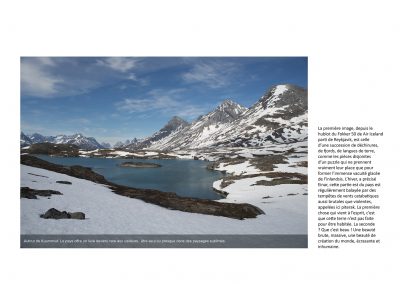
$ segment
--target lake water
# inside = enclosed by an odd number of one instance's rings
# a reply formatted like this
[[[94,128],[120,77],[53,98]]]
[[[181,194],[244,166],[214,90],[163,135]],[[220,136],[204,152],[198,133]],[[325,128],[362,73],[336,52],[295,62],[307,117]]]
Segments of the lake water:
[[[45,155],[35,155],[44,160],[57,164],[69,166],[74,165],[78,165],[92,168],[92,170],[102,175],[108,180],[114,183],[137,188],[155,189],[167,192],[174,192],[181,196],[202,198],[207,199],[221,199],[220,195],[213,191],[212,186],[213,182],[221,178],[222,174],[220,172],[207,170],[206,168],[209,162],[194,160],[153,160],[125,159],[115,158],[111,159],[107,158],[61,157],[53,157]],[[162,166],[158,168],[129,168],[117,166],[124,162],[146,162],[158,164]]]

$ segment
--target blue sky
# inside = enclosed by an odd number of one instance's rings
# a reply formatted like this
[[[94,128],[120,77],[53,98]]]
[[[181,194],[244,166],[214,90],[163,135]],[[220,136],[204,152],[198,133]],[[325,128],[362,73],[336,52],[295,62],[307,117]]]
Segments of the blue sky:
[[[172,116],[176,115],[190,121],[212,110],[225,99],[230,99],[246,107],[253,105],[274,84],[292,83],[307,88],[307,57],[142,57],[21,57],[21,131],[30,134],[37,132],[46,135],[82,133],[87,136],[93,136],[100,142],[114,143],[120,140],[145,137],[160,129]]]

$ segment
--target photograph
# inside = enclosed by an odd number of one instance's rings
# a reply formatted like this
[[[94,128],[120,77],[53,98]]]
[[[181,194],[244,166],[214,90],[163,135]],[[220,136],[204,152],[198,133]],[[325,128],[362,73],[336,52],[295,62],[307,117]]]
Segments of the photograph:
[[[22,248],[308,248],[308,57],[60,57],[22,57],[20,61],[20,231]]]

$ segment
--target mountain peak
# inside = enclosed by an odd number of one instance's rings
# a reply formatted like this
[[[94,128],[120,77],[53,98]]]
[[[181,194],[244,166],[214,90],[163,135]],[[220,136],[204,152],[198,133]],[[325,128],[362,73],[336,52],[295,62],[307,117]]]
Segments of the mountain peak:
[[[139,141],[138,140],[137,138],[133,138],[132,140],[126,139],[125,142],[120,141],[116,142],[113,146],[113,148],[121,148],[131,144],[135,144]]]
[[[240,106],[239,104],[229,99],[226,99],[220,103],[218,107],[231,107]]]
[[[176,129],[181,126],[184,127],[188,125],[189,125],[189,123],[183,119],[177,116],[173,116],[168,122],[160,131],[164,131],[162,130],[168,131],[172,131]]]
[[[234,102],[230,99],[226,99],[219,105],[236,105],[238,104]]]
[[[301,105],[307,105],[307,92],[304,88],[291,84],[281,84],[273,86],[266,93],[259,101],[262,105],[264,109],[268,107],[274,107],[279,108],[288,105],[300,104]]]
[[[225,99],[216,109],[216,111],[220,112],[224,112],[228,114],[230,116],[234,118],[235,118],[248,109],[235,102],[229,99]]]
[[[163,128],[162,128],[151,136],[144,139],[140,141],[136,140],[133,144],[133,140],[129,145],[124,145],[125,149],[131,150],[140,149],[148,147],[153,143],[162,139],[168,136],[175,131],[182,129],[189,125],[189,123],[183,119],[177,116],[173,116]]]
[[[188,124],[186,121],[178,116],[173,116],[169,121],[168,123],[177,123]]]

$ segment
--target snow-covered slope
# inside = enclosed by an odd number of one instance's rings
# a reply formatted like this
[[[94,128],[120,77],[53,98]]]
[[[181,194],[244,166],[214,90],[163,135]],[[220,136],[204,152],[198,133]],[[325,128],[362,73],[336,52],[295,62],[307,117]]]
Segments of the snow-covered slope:
[[[263,146],[271,142],[287,143],[307,140],[308,134],[307,130],[308,122],[308,103],[307,92],[305,89],[292,85],[287,84],[274,86],[255,104],[249,110],[231,101],[226,101],[216,108],[217,109],[200,118],[187,127],[151,144],[149,148],[155,150],[171,150],[192,149],[208,147],[223,146],[236,147]]]

